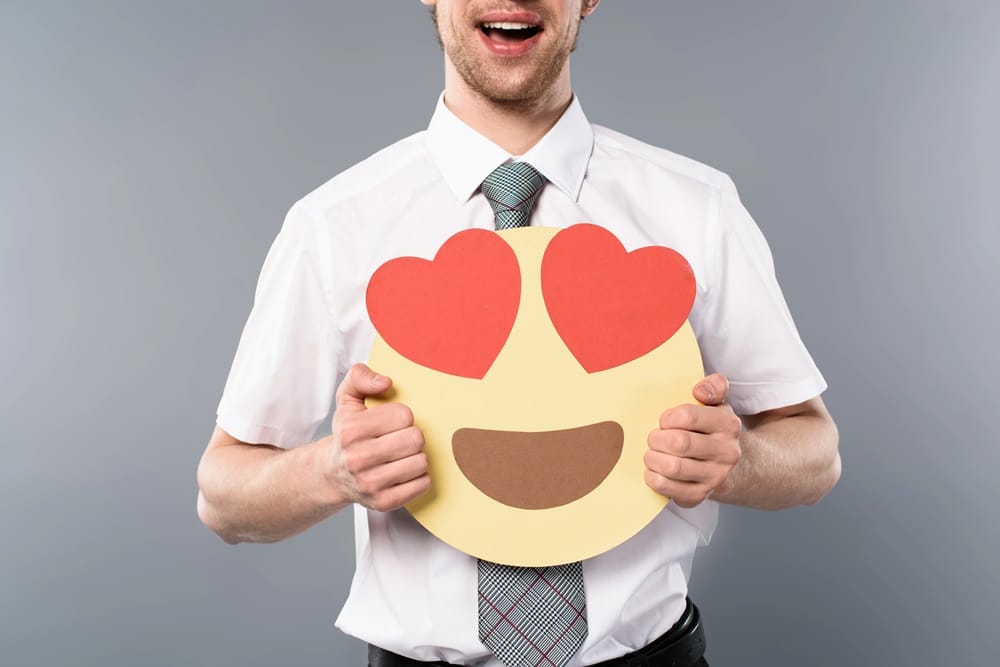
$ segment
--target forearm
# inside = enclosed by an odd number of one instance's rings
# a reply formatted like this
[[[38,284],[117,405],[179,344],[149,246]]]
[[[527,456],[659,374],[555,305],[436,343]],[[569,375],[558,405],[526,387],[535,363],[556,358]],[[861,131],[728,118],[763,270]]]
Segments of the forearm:
[[[744,418],[745,427],[740,437],[741,457],[724,484],[712,494],[712,498],[721,502],[761,509],[778,509],[819,502],[839,480],[841,470],[837,428],[819,398],[784,410],[773,411],[765,418],[754,416]]]
[[[249,542],[276,542],[300,533],[349,504],[346,494],[328,479],[323,472],[322,457],[329,456],[329,443],[322,439],[290,450],[263,445],[253,445],[232,441],[222,446],[210,447],[201,460],[198,470],[198,514],[202,521],[228,543]]]

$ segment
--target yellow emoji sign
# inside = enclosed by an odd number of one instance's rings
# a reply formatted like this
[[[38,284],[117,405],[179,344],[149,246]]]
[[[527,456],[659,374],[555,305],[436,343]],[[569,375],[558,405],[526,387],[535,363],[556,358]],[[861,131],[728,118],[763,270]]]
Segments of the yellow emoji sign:
[[[695,281],[688,263],[672,249],[654,246],[627,252],[610,232],[588,223],[562,229],[531,227],[505,231],[465,230],[448,239],[433,260],[408,257],[387,261],[370,279],[367,297],[369,313],[377,331],[369,362],[372,368],[393,378],[392,400],[408,405],[424,434],[432,489],[407,506],[415,518],[441,540],[476,557],[510,565],[543,566],[582,560],[611,549],[641,530],[669,502],[644,484],[646,440],[666,408],[690,401],[691,388],[704,376],[699,349],[687,317],[694,299]]]

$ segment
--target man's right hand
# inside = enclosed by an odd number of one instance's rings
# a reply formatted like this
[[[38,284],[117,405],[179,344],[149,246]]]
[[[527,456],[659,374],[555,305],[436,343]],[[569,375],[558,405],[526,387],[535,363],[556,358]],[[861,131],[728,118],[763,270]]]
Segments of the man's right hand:
[[[393,384],[390,378],[377,374],[364,364],[354,364],[336,392],[336,408],[332,422],[332,446],[327,474],[331,482],[339,486],[352,501],[378,511],[397,509],[424,493],[430,486],[423,434],[414,424],[411,410],[401,403],[384,403],[370,408],[365,405],[364,397],[384,395]]]

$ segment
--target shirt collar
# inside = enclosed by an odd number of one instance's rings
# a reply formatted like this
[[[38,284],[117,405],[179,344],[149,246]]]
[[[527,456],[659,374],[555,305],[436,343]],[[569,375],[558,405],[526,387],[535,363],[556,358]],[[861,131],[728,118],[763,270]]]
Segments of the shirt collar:
[[[446,107],[442,92],[427,131],[428,147],[448,186],[459,200],[466,201],[477,191],[485,177],[497,167],[514,158],[508,152],[468,126]],[[578,99],[575,94],[571,104],[557,122],[535,146],[516,160],[529,162],[549,181],[574,200],[578,198],[593,147],[594,137],[592,128],[584,114]]]

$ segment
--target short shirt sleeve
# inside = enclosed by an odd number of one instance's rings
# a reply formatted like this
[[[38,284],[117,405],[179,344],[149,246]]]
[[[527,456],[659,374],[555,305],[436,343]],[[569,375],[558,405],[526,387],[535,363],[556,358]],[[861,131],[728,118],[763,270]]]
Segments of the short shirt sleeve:
[[[731,386],[728,401],[738,414],[752,414],[802,402],[822,394],[827,385],[799,335],[776,279],[771,252],[760,230],[740,201],[735,186],[728,179],[720,190],[716,223],[710,230],[708,261],[709,285],[699,298],[704,300],[692,315],[692,323],[698,336],[707,373],[720,372],[728,378]]]
[[[265,443],[287,448],[308,442],[329,411],[335,388],[339,339],[334,334],[336,325],[323,288],[315,221],[297,205],[292,207],[266,257],[256,288],[253,307],[244,329],[217,412],[217,424],[240,441],[258,444]]]

